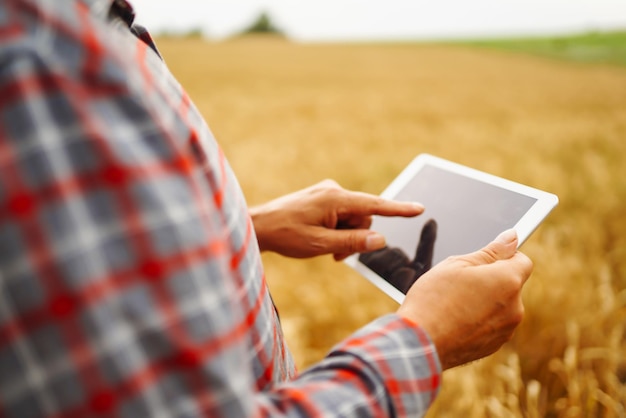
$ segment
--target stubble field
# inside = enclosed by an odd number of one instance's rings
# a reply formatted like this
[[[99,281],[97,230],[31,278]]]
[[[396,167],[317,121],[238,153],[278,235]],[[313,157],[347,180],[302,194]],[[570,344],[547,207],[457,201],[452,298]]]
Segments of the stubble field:
[[[456,46],[416,45],[302,45],[274,39],[250,38],[214,44],[197,39],[163,39],[158,42],[167,62],[206,118],[237,174],[251,206],[330,177],[346,187],[378,194],[416,154],[426,152],[559,194],[560,206],[521,249],[535,262],[535,271],[524,292],[526,316],[512,341],[493,357],[444,373],[443,389],[429,417],[626,417],[626,142],[626,67],[581,64]],[[372,319],[397,309],[397,305],[348,267],[327,257],[302,261],[264,253],[267,277],[284,325],[287,338],[301,370],[323,357],[332,345]]]

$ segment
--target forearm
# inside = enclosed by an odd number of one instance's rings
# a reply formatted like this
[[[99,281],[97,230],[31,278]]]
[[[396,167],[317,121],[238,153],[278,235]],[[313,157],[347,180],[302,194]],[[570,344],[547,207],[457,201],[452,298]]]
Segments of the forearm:
[[[394,315],[388,315],[371,323],[335,347],[325,359],[300,375],[297,379],[266,395],[272,400],[299,411],[306,411],[309,416],[331,416],[335,415],[360,417],[379,416],[418,417],[424,415],[438,393],[441,369],[436,352],[428,337],[421,329]]]

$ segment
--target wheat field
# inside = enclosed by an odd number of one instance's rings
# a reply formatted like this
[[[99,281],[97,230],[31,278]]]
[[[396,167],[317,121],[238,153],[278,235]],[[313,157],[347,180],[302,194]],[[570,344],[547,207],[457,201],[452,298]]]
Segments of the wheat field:
[[[159,44],[166,61],[208,121],[237,174],[250,206],[331,177],[345,187],[378,194],[416,154],[426,152],[558,194],[561,204],[521,249],[535,262],[535,271],[524,291],[526,316],[511,342],[489,358],[444,373],[443,388],[428,417],[626,417],[626,164],[626,68],[574,63],[459,46],[423,45],[371,45],[299,44],[271,38],[247,38],[218,43],[196,39],[160,39]],[[286,337],[301,370],[320,359],[335,343],[377,316],[396,310],[398,305],[342,263],[324,257],[303,261],[264,253],[267,277],[284,325]]]

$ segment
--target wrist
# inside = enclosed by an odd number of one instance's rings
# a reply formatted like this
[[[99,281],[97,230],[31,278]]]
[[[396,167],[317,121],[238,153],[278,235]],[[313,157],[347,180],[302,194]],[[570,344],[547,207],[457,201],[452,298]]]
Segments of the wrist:
[[[249,208],[249,215],[251,219],[255,232],[260,251],[268,251],[266,238],[267,232],[265,226],[264,220],[266,216],[266,211],[262,205]]]
[[[442,330],[440,325],[441,319],[434,318],[430,318],[427,312],[422,312],[418,314],[412,310],[405,308],[403,304],[396,313],[407,324],[427,336],[430,343],[434,348],[443,370],[450,368],[447,359],[447,349],[446,334]]]
[[[404,315],[398,310],[395,314],[406,326],[409,329],[416,335],[422,346],[429,346],[430,348],[429,352],[433,355],[434,365],[435,363],[437,371],[440,373],[447,368],[442,357],[442,353],[435,340],[427,328],[425,328],[422,324],[417,322],[414,318]]]

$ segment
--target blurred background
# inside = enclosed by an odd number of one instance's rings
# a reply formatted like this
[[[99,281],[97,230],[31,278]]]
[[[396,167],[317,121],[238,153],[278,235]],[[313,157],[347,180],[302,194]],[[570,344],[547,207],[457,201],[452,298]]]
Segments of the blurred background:
[[[195,30],[210,38],[223,39],[237,33],[263,13],[267,13],[281,30],[294,40],[305,41],[406,40],[493,36],[500,37],[538,34],[542,35],[613,29],[623,29],[626,24],[626,6],[623,0],[476,0],[469,2],[454,0],[442,0],[435,2],[404,0],[375,1],[371,0],[328,0],[306,1],[280,0],[176,0],[134,0],[133,4],[139,13],[139,20],[154,30],[180,34]]]
[[[525,290],[526,317],[511,342],[492,357],[444,373],[442,391],[429,415],[433,417],[626,417],[626,23],[626,2],[618,0],[401,1],[320,0],[315,2],[275,1],[133,0],[139,21],[153,30],[166,61],[207,120],[235,170],[251,206],[331,177],[345,187],[379,194],[416,154],[426,152],[557,194],[561,203],[522,248],[535,262],[535,271]],[[263,254],[267,277],[280,312],[287,338],[301,370],[321,359],[333,345],[377,316],[394,311],[398,305],[353,271],[328,257],[295,261],[271,254]]]

